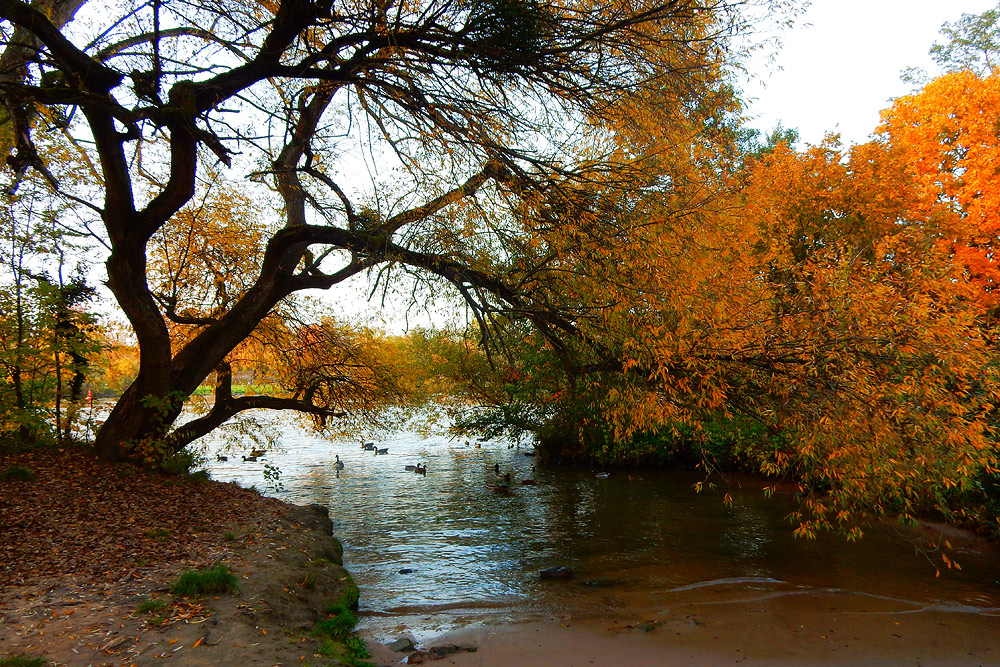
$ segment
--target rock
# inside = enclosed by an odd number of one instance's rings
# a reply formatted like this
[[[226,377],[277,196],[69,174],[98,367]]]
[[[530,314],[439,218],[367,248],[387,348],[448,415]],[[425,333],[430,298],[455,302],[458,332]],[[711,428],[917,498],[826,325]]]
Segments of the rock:
[[[453,644],[449,644],[447,645],[442,645],[431,647],[430,652],[438,655],[442,657],[446,655],[463,652],[477,652],[478,647],[472,646],[461,646]]]
[[[405,637],[401,637],[390,644],[387,647],[394,652],[406,652],[415,650],[415,645],[411,638]]]
[[[574,571],[568,566],[559,565],[544,569],[539,571],[540,578],[545,579],[572,579],[575,575]]]
[[[462,652],[475,652],[479,649],[474,646],[460,646],[451,644],[432,647],[426,651],[415,651],[406,656],[402,662],[409,664],[420,664],[427,662],[440,660],[449,655]]]

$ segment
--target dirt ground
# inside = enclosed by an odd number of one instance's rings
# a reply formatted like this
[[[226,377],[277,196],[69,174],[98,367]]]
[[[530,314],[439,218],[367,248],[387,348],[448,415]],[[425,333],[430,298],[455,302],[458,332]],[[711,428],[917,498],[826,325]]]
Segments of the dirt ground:
[[[31,481],[0,481],[0,658],[22,654],[69,666],[177,664],[182,665],[337,665],[339,645],[324,645],[310,632],[324,617],[323,608],[356,588],[342,565],[340,544],[331,536],[331,524],[324,507],[294,507],[233,485],[210,482],[191,484],[122,466],[94,462],[77,451],[0,455],[0,474],[16,465],[31,471]],[[182,571],[216,564],[225,564],[239,577],[239,594],[196,599],[173,596],[168,590]],[[162,601],[162,607],[145,613],[140,607],[151,600]]]

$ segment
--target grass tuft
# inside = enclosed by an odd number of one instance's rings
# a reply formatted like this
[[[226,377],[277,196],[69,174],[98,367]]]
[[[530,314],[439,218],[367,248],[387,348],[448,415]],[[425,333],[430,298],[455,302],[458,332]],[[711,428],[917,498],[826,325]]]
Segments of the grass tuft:
[[[16,465],[4,471],[0,476],[3,481],[8,481],[25,482],[32,481],[34,477],[33,473],[28,469],[22,466]]]
[[[165,601],[157,599],[146,599],[137,606],[137,611],[140,613],[150,613],[162,610],[167,607],[167,603]]]
[[[190,570],[182,574],[171,590],[172,594],[188,597],[218,594],[236,593],[239,591],[237,577],[230,569],[222,564],[202,570]]]
[[[324,610],[328,617],[315,625],[312,635],[326,639],[318,650],[321,655],[338,659],[353,667],[364,667],[370,664],[363,659],[371,657],[362,639],[350,633],[358,621],[350,606],[357,604],[356,587],[352,587],[338,601],[328,603]]]
[[[45,667],[51,663],[47,660],[39,657],[31,657],[22,654],[5,658],[0,658],[0,667]]]

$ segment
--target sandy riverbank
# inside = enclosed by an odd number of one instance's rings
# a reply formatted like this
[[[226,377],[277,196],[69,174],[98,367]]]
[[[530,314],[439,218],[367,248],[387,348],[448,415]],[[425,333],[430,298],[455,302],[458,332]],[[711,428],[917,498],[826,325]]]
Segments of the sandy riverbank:
[[[454,632],[423,642],[418,648],[428,651],[437,646],[475,647],[477,651],[450,654],[433,664],[488,667],[558,667],[690,665],[1000,665],[1000,617],[952,611],[916,608],[906,603],[857,597],[801,594],[725,604],[697,603],[678,605],[654,615],[617,618],[579,618],[500,626],[481,625]],[[385,646],[374,645],[372,663],[379,665],[397,664],[405,654],[391,652]]]

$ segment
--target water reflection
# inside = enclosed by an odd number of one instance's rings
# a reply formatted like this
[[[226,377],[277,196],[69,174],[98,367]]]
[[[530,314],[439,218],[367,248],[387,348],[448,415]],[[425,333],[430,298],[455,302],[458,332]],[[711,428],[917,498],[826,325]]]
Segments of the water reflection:
[[[623,607],[657,609],[685,596],[699,595],[721,600],[822,591],[907,601],[917,609],[934,605],[1000,615],[1000,566],[986,554],[962,554],[963,571],[936,578],[927,560],[915,555],[913,542],[891,530],[869,530],[862,542],[853,544],[829,535],[813,541],[796,539],[784,518],[791,509],[791,497],[764,498],[759,489],[728,488],[734,502],[722,503],[723,490],[694,493],[695,476],[677,472],[644,472],[642,480],[630,481],[626,472],[598,480],[590,470],[529,470],[535,460],[507,443],[486,443],[481,450],[465,443],[401,432],[377,443],[390,450],[385,456],[362,450],[358,441],[329,441],[311,434],[281,416],[281,447],[257,463],[241,463],[238,451],[224,463],[211,458],[208,467],[215,479],[265,487],[263,464],[278,466],[283,490],[267,492],[292,502],[328,505],[336,534],[344,542],[346,562],[362,590],[362,624],[375,634],[389,635],[401,628],[431,633],[487,617],[520,618],[564,613],[607,613]],[[542,582],[537,570],[556,564],[572,565],[578,576],[571,582]],[[512,473],[511,494],[498,495],[486,486],[497,483],[493,467]],[[404,469],[417,463],[427,463],[426,477]],[[338,473],[332,465],[338,454],[346,467]],[[525,478],[537,479],[537,486],[519,485]],[[222,441],[208,444],[212,455]]]

